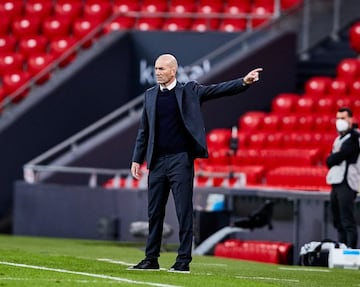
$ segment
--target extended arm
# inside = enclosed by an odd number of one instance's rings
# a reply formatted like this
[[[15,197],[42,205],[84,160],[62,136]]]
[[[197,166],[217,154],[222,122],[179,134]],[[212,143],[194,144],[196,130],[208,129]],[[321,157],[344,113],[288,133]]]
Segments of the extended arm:
[[[245,76],[242,78],[220,83],[207,86],[199,85],[197,87],[197,92],[200,97],[200,101],[202,102],[213,99],[218,98],[225,96],[231,96],[237,94],[246,90],[248,86],[259,80],[259,73],[264,69],[258,68],[251,71]]]

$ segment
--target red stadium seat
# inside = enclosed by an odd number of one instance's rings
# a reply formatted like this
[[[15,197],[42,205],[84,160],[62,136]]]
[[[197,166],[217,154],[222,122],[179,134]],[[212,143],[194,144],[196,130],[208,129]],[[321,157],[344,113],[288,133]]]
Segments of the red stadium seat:
[[[230,157],[231,157],[229,149],[228,148],[226,149],[220,149],[214,150],[209,152],[209,157],[207,161],[207,165],[230,165],[231,161]]]
[[[334,114],[336,113],[329,113],[327,114],[320,114],[315,116],[314,121],[314,131],[321,132],[327,132],[333,128],[333,124],[332,120],[334,119]]]
[[[3,15],[4,16],[0,16],[0,35],[6,35],[10,32],[11,22],[11,18],[9,16]]]
[[[211,0],[200,0],[198,6],[197,12],[201,14],[208,14],[215,13],[219,13],[223,11],[223,1]]]
[[[48,54],[36,54],[38,55],[33,55],[29,57],[27,61],[28,69],[29,72],[33,77],[37,75],[45,69],[45,68],[49,67],[51,63],[53,63],[54,58],[52,55]],[[38,84],[42,84],[48,80],[50,79],[50,72],[49,72],[40,77],[36,82]]]
[[[27,16],[23,16],[21,17],[15,18],[14,22],[12,24],[12,31],[13,33],[17,38],[21,38],[25,36],[36,35],[38,35],[40,31],[40,27],[41,23],[39,18],[35,17]]]
[[[360,115],[360,98],[357,96],[350,96],[352,103],[352,110],[355,115]]]
[[[93,0],[89,2],[86,2],[84,5],[83,12],[83,16],[90,19],[94,19],[100,21],[105,21],[111,14],[112,10],[111,3],[106,1],[97,0]]]
[[[26,36],[19,41],[19,51],[26,57],[27,57],[33,54],[44,53],[47,49],[48,41],[46,37],[42,35],[36,35],[32,36]]]
[[[259,156],[257,160],[263,164],[267,168],[272,168],[285,165],[304,166],[317,166],[321,161],[321,149],[317,148],[312,148],[308,149],[302,148],[289,148],[287,149],[264,149],[259,151]]]
[[[239,124],[238,124],[241,130],[241,131],[245,131],[256,130],[260,129],[263,122],[263,120],[266,114],[265,112],[257,111],[253,111],[251,112],[247,112],[240,117],[239,120]]]
[[[257,241],[251,240],[241,241],[237,239],[229,239],[223,242],[216,244],[214,251],[214,255],[218,257],[234,258],[237,259],[254,261],[270,263],[275,264],[281,264],[290,265],[292,260],[291,259],[292,257],[293,247],[291,243],[284,242],[262,241]]]
[[[322,190],[323,191],[330,191],[330,186],[326,184],[326,176],[328,169],[325,167],[319,167],[305,166],[301,167],[297,166],[284,166],[282,167],[278,167],[271,170],[266,174],[266,181],[267,185],[283,187],[283,188],[290,189],[314,191]]]
[[[360,54],[360,22],[357,22],[351,26],[349,34],[350,45],[353,50],[358,54]]]
[[[50,53],[55,56],[53,57],[56,59],[63,56],[63,54],[73,47],[76,43],[77,42],[75,38],[71,37],[64,37],[51,41],[50,44]],[[67,65],[73,61],[76,57],[76,52],[74,52],[68,56],[59,63],[59,67],[63,67]]]
[[[207,132],[206,138],[208,146],[208,148],[212,150],[215,149],[229,149],[230,147],[231,130],[229,129],[222,129],[218,128],[213,130],[208,133]]]
[[[4,16],[8,17],[12,19],[22,16],[24,6],[23,8],[24,1],[20,0],[6,0],[4,1],[0,1],[0,18]]]
[[[234,32],[245,31],[247,26],[246,19],[244,18],[224,18],[221,23],[219,27],[220,32],[221,31],[228,32]]]
[[[272,110],[274,113],[283,114],[287,114],[291,113],[295,111],[295,104],[297,101],[299,97],[300,96],[296,94],[292,94],[282,93],[283,94],[279,94],[273,99],[272,104]]]
[[[279,148],[283,147],[284,143],[284,140],[286,136],[286,134],[282,132],[270,132],[266,134],[266,148]]]
[[[249,133],[248,142],[248,147],[254,149],[260,149],[266,147],[267,143],[267,133],[265,132],[254,132],[250,134]]]
[[[192,21],[192,19],[190,18],[168,18],[167,20],[166,18],[163,28],[163,30],[168,31],[172,31],[170,32],[177,31],[182,31],[187,30],[190,28]]]
[[[248,137],[250,133],[246,132],[240,132],[242,131],[238,132],[238,148],[247,148],[248,146]]]
[[[316,102],[312,97],[299,97],[296,103],[295,104],[295,112],[300,113],[310,113],[314,112],[315,108],[314,109]]]
[[[14,72],[6,73],[3,77],[3,87],[5,94],[9,95],[13,93],[24,85],[30,80],[30,76],[28,72],[18,71],[20,72]],[[21,100],[27,95],[28,91],[28,89],[27,89],[22,92],[14,99],[13,98],[13,102],[17,102]]]
[[[55,39],[68,36],[70,33],[70,25],[71,23],[68,17],[58,16],[53,16],[46,19],[45,19],[42,25],[42,31],[45,36],[50,40],[55,40]]]
[[[337,97],[335,100],[335,108],[336,112],[339,108],[347,107],[352,108],[352,99],[350,97],[346,96],[344,97]]]
[[[80,18],[75,20],[72,26],[73,34],[76,39],[81,40],[85,37],[90,33],[94,31],[98,26],[100,22],[96,19],[88,18]],[[92,45],[93,39],[89,39],[89,40],[85,42],[82,46],[82,47],[87,48],[91,46]],[[90,37],[93,38],[95,37]]]
[[[109,23],[109,24],[105,26],[104,31],[104,33],[109,33],[113,31],[123,30],[130,29],[135,25],[135,19],[134,17],[120,16]]]
[[[353,96],[359,96],[360,94],[360,79],[359,79],[352,81],[350,84],[349,90],[349,94]]]
[[[179,14],[184,13],[191,13],[195,11],[196,9],[196,5],[194,1],[173,0],[172,0],[170,4],[169,11],[170,12]]]
[[[253,17],[251,21],[252,25],[250,25],[254,28],[255,28],[267,22],[273,15],[274,11],[274,7],[273,3],[262,1],[255,1],[255,2],[252,8],[252,14],[251,14]]]
[[[337,78],[333,80],[332,81],[329,86],[328,94],[337,96],[346,95],[348,92],[348,86],[349,88],[348,80],[346,80],[342,78]]]
[[[299,131],[310,131],[314,129],[315,127],[315,118],[313,114],[303,114],[301,115],[297,115],[297,118],[298,126],[296,130]]]
[[[246,183],[247,185],[252,184],[250,185],[257,184],[261,184],[263,181],[265,174],[265,168],[261,165],[253,165],[245,166],[247,165],[244,165],[240,166],[231,166],[231,168],[232,172],[237,173],[244,173],[246,176]],[[230,180],[230,186],[234,185],[235,180]]]
[[[323,97],[319,97],[318,99],[315,103],[315,110],[317,113],[324,114],[331,114],[335,112],[335,99],[334,97],[322,96]]]
[[[260,151],[259,149],[241,148],[236,151],[235,155],[231,157],[231,164],[234,165],[238,166],[249,165],[258,165],[259,163]]]
[[[113,4],[113,12],[117,14],[118,13],[124,13],[138,11],[140,10],[140,5],[138,1],[128,0],[115,0]]]
[[[280,130],[285,131],[291,131],[295,130],[298,123],[298,120],[296,115],[294,114],[288,114],[290,115],[285,115],[282,117],[281,118],[280,126]]]
[[[144,0],[141,6],[141,11],[151,14],[152,13],[159,13],[168,11],[168,4],[166,0]]]
[[[43,20],[45,18],[51,15],[53,11],[53,4],[51,1],[45,0],[28,0],[25,5],[25,15],[34,17],[38,17]]]
[[[0,75],[2,76],[8,73],[22,71],[24,63],[24,57],[22,54],[18,53],[5,53],[0,55]]]
[[[202,17],[202,18],[195,18],[191,26],[191,30],[199,32],[211,31],[215,31],[218,30],[220,22],[221,21],[217,18],[206,18]]]
[[[333,80],[329,77],[314,77],[310,79],[305,83],[305,94],[310,95],[319,96],[327,94],[328,92],[329,87],[332,81]]]
[[[226,4],[225,3],[224,11],[225,13],[237,15],[240,14],[246,14],[250,12],[251,10],[251,5],[250,1],[248,1],[228,0]]]
[[[75,20],[77,18],[82,16],[83,8],[81,1],[62,0],[64,1],[56,1],[54,9],[54,15],[58,17],[67,18],[71,21]]]
[[[10,35],[4,35],[0,36],[0,53],[13,52],[15,51],[17,41],[15,37]]]
[[[277,114],[268,114],[264,116],[262,125],[261,125],[263,130],[269,132],[278,130],[280,126],[280,116]]]
[[[143,18],[139,18],[136,24],[135,23],[136,28],[142,31],[160,30],[163,27],[164,19],[160,17],[141,17]]]
[[[344,80],[351,81],[357,79],[360,75],[360,62],[358,59],[352,58],[346,58],[339,63],[337,67],[337,77]]]

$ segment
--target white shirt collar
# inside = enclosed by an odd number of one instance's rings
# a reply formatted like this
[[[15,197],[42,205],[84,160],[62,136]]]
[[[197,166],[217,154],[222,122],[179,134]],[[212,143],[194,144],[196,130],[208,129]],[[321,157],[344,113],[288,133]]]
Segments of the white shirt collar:
[[[171,89],[175,88],[176,84],[177,84],[177,80],[175,79],[173,82],[166,87],[165,87],[161,85],[160,84],[160,89],[162,92],[164,88],[165,90],[165,88],[169,90],[173,90]]]

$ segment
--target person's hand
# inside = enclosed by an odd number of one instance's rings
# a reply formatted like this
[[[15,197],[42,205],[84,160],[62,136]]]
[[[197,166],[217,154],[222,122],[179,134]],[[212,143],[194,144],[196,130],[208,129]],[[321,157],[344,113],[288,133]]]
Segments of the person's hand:
[[[261,68],[257,68],[251,71],[243,78],[243,82],[248,85],[253,83],[259,80],[259,73],[264,70]]]
[[[135,162],[132,162],[131,169],[131,173],[134,178],[138,180],[141,178],[140,164]]]

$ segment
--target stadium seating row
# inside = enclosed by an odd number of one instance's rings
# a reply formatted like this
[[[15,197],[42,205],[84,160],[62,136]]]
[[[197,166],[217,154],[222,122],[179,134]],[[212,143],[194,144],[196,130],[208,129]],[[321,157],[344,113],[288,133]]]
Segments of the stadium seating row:
[[[247,29],[249,15],[253,15],[253,19],[249,22],[254,27],[259,25],[273,16],[275,0],[245,0],[239,1],[201,0],[197,1],[189,0],[180,1],[176,0],[145,0],[141,1],[125,0],[60,0],[56,1],[40,0],[0,0],[0,80],[3,84],[0,88],[0,104],[3,99],[25,85],[36,75],[53,64],[79,41],[111,17],[116,18],[105,26],[103,32],[108,33],[114,30],[127,29],[179,31],[177,30],[193,30],[197,31],[218,30],[231,32],[238,31],[243,31]],[[303,0],[281,0],[281,9],[286,10],[298,4]],[[76,51],[66,59],[57,64],[62,67],[70,63],[76,56]],[[51,78],[49,73],[36,80],[36,84],[42,84]],[[17,102],[26,96],[28,89],[23,89],[23,93],[13,101]],[[82,48],[87,48],[91,46],[92,40],[83,43]],[[100,35],[94,35],[94,39]]]
[[[234,258],[238,259],[256,261],[269,263],[291,265],[292,263],[292,253],[293,247],[291,243],[285,242],[262,241],[258,241],[250,240],[243,241],[236,239],[229,239],[221,243],[219,243],[215,246],[214,255],[216,256],[230,258]]]

